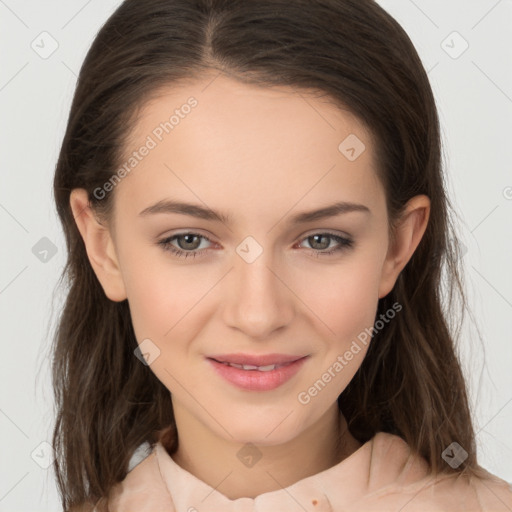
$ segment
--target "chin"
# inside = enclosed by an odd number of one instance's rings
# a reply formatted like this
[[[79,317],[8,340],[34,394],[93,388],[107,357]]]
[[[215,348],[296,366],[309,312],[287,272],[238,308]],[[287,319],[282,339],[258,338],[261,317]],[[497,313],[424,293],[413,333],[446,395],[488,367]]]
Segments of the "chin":
[[[288,442],[295,438],[306,426],[297,422],[298,418],[292,409],[281,406],[274,412],[264,412],[259,408],[255,408],[254,414],[246,414],[243,416],[233,416],[227,421],[220,423],[225,427],[229,434],[217,424],[211,426],[219,435],[228,441],[243,444],[250,443],[262,446],[271,446],[283,444]]]

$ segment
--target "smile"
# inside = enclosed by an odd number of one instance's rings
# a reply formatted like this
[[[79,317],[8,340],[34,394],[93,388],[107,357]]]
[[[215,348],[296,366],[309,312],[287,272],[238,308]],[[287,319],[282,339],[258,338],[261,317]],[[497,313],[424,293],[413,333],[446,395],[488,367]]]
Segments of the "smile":
[[[256,365],[244,364],[240,364],[229,362],[220,362],[212,358],[206,358],[218,375],[231,384],[241,389],[253,391],[269,391],[278,388],[298,373],[309,356],[305,356],[294,361],[278,364]]]

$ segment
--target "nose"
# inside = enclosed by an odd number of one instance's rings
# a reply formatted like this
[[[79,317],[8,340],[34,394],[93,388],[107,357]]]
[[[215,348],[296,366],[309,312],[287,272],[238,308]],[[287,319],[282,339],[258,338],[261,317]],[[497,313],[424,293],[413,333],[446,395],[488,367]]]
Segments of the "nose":
[[[223,319],[226,325],[240,331],[252,339],[264,340],[271,336],[273,332],[290,324],[295,314],[294,295],[290,289],[283,272],[272,264],[270,252],[265,251],[254,261],[249,263],[234,253],[233,267],[229,274],[225,283],[225,298],[223,302]]]

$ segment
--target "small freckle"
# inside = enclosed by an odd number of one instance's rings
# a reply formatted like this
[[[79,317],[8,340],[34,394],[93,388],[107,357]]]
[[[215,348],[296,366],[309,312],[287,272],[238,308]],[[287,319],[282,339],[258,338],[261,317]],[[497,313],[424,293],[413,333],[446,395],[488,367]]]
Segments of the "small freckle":
[[[312,499],[312,503],[315,507],[318,503],[318,502],[315,498],[313,501]]]

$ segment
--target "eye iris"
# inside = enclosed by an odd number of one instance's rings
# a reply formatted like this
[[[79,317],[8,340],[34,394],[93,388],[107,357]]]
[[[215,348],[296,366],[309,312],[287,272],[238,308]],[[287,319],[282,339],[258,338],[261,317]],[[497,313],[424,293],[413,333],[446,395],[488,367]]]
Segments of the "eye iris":
[[[191,250],[198,248],[200,244],[200,239],[201,238],[196,235],[188,234],[184,234],[186,235],[181,235],[177,237],[178,245],[181,247],[179,248]],[[195,238],[196,239],[195,243],[191,241]],[[182,240],[185,240],[185,244],[181,243]]]
[[[317,234],[307,238],[310,244],[314,249],[323,250],[329,247],[330,240],[330,236],[319,234]],[[324,239],[324,243],[321,243],[321,242],[317,244],[317,239]],[[310,241],[313,240],[313,243]]]

